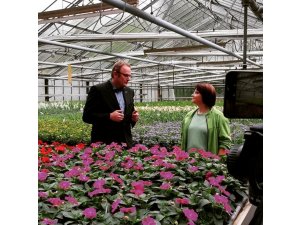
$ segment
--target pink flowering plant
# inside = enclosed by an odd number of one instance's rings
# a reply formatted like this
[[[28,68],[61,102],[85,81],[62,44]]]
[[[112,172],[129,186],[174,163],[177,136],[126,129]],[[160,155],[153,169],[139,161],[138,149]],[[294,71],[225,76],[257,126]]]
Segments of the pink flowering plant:
[[[89,146],[81,143],[71,146],[55,142],[50,144],[39,141],[38,190],[39,224],[47,224],[70,225],[81,224],[85,225],[138,224],[144,225],[185,224],[227,224],[243,196],[246,189],[241,185],[239,181],[230,176],[224,163],[226,156],[220,157],[209,152],[197,149],[186,152],[175,146],[171,149],[155,145],[149,148],[139,144],[129,149],[125,149],[124,146],[113,143],[109,145],[94,143]]]

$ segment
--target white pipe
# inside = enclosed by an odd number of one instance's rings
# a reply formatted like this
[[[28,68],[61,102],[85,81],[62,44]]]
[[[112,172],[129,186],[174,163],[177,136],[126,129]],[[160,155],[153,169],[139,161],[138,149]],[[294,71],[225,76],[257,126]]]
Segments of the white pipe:
[[[211,77],[217,77],[224,76],[225,71],[218,71],[219,74],[223,74],[221,75],[206,75],[210,73],[210,72],[191,73],[189,74],[180,74],[174,75],[174,79],[176,79],[176,81],[188,79],[192,79],[197,77],[194,76],[200,76],[213,78]],[[152,81],[156,81],[157,79],[157,77],[153,77],[155,78],[150,78],[136,79],[133,81],[138,82],[146,82],[150,84],[156,83],[157,82],[151,82]],[[173,75],[165,75],[164,76],[160,76],[160,84],[161,82],[165,82],[169,83],[172,82]],[[191,77],[192,76],[194,77]],[[150,83],[149,82],[150,80]]]
[[[216,80],[225,79],[224,71],[223,73],[217,76],[218,75],[210,76],[198,76],[186,78],[176,78],[176,80],[174,80],[174,84],[183,81],[183,82],[193,80],[191,81],[198,80],[199,83],[199,79],[204,80]],[[169,81],[164,80],[162,81],[160,81],[160,85],[166,84],[165,83],[170,85],[171,83],[172,85],[172,80],[167,80]],[[157,84],[154,82],[149,82],[151,83],[146,83],[152,85]]]
[[[239,55],[229,51],[226,49],[216,44],[189,32],[181,28],[161,19],[157,17],[155,17],[137,8],[129,5],[119,0],[103,0],[101,1],[111,5],[112,5],[120,9],[124,9],[127,12],[144,19],[155,24],[163,27],[167,29],[192,39],[203,44],[204,44],[221,51],[227,53],[227,54],[243,60],[243,57]],[[248,62],[261,68],[262,68],[262,65],[260,65],[248,59],[247,58],[247,62]]]
[[[253,0],[249,0],[249,6],[252,12],[256,15],[259,20],[263,21],[263,7],[256,3],[257,2]]]
[[[149,41],[153,40],[174,39],[183,39],[187,38],[177,33],[171,32],[164,32],[158,33],[149,32],[145,33],[129,33],[107,34],[82,34],[69,36],[65,35],[60,35],[45,37],[45,39],[55,41],[83,41],[100,42],[123,41]],[[243,38],[243,30],[214,30],[216,31],[198,32],[189,32],[203,38],[233,38],[237,39],[239,38]],[[248,29],[247,31],[248,37],[259,38],[263,37],[263,29]]]
[[[181,56],[229,56],[226,53],[217,51],[211,52],[193,51],[167,51],[165,52],[152,52],[146,53],[146,55],[161,56],[174,56],[172,57]],[[250,56],[263,56],[263,51],[250,51],[252,52],[247,52],[247,55]],[[243,52],[239,53],[237,54],[243,54],[241,53]]]
[[[107,56],[103,57],[96,57],[87,59],[79,60],[67,61],[63,63],[57,63],[43,62],[39,61],[40,64],[45,64],[54,65],[52,66],[44,66],[37,68],[40,70],[55,68],[57,66],[68,66],[69,64],[75,67],[74,65],[79,64],[89,63],[93,62],[102,61],[115,58],[115,56]],[[122,54],[124,54],[134,56],[140,56],[145,54],[141,51],[138,52],[127,52]],[[82,66],[78,67],[81,68]],[[90,69],[92,69],[91,67]],[[94,69],[95,71],[95,68]],[[111,73],[111,70],[110,71]]]

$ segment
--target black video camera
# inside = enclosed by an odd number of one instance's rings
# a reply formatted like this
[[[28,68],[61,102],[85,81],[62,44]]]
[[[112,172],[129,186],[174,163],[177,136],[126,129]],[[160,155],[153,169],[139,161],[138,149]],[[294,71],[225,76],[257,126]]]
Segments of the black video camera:
[[[245,131],[244,136],[245,141],[242,145],[234,146],[230,151],[227,158],[227,167],[230,174],[234,177],[242,181],[249,181],[249,199],[250,203],[257,206],[262,205],[263,193],[263,124],[259,124],[250,127],[249,130]],[[226,74],[224,100],[224,115],[228,118],[263,118],[263,71],[235,70],[234,71],[230,71]]]

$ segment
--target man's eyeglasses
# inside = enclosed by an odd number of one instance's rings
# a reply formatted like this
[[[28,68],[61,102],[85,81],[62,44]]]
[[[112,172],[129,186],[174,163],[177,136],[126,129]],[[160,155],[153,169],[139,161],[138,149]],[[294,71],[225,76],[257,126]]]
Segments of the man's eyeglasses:
[[[126,74],[119,72],[118,73],[128,78],[131,78],[131,74]]]

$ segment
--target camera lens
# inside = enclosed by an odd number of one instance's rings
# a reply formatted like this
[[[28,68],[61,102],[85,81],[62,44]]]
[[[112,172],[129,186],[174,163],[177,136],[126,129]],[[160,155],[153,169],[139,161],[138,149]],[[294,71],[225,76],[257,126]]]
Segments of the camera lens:
[[[230,174],[237,179],[242,180],[246,179],[245,178],[245,170],[241,162],[241,157],[240,157],[243,147],[243,145],[236,145],[230,149],[230,152],[227,157],[227,167]]]

